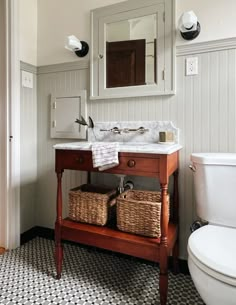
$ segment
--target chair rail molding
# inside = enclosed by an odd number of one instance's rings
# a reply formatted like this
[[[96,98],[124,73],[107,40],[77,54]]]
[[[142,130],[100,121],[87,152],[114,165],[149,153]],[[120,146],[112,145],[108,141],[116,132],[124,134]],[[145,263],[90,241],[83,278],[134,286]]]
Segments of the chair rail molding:
[[[89,61],[87,60],[79,60],[81,61],[76,61],[72,62],[55,64],[51,65],[41,66],[37,67],[37,74],[41,74],[54,73],[70,71],[88,69],[89,67]]]
[[[181,45],[176,47],[176,55],[179,56],[183,56],[188,55],[205,53],[218,51],[225,50],[235,49],[236,47],[236,37],[232,37],[234,38],[229,38],[216,40],[203,42],[189,44]]]

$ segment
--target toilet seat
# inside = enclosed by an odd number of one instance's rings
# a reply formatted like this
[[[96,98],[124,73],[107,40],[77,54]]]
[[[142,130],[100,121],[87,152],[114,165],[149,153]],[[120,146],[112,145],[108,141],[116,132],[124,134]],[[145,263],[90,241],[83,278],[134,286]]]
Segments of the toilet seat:
[[[192,233],[189,239],[188,244],[188,250],[189,256],[193,261],[202,271],[223,282],[231,285],[236,287],[236,262],[235,258],[236,250],[236,229],[232,228],[223,227],[214,225],[206,225]]]

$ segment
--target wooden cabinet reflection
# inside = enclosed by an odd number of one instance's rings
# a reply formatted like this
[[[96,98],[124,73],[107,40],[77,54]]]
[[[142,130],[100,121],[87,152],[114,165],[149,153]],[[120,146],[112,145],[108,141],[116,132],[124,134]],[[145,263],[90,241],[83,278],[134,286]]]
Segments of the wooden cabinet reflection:
[[[106,81],[106,87],[109,88],[117,87],[132,86],[145,85],[145,39],[141,39],[139,40],[120,41],[110,42],[106,42],[106,51],[107,49],[106,58],[107,62]]]

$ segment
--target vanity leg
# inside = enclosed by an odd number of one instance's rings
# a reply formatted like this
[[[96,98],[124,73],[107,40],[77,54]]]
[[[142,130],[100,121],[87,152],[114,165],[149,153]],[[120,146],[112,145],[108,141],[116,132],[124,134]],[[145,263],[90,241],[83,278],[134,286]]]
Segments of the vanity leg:
[[[168,184],[166,183],[161,183],[162,204],[161,221],[161,233],[160,256],[160,276],[159,283],[160,301],[161,305],[166,305],[167,301],[168,283],[168,218],[169,214],[167,200],[167,196]]]
[[[57,216],[55,226],[55,255],[56,265],[57,279],[60,279],[61,277],[62,266],[63,254],[63,250],[61,242],[61,235],[62,215],[62,191],[61,186],[62,172],[58,172],[57,175]]]
[[[161,255],[160,262],[160,273],[159,284],[160,300],[160,304],[162,305],[166,305],[167,301],[168,285],[168,262],[167,247],[166,247],[163,245],[161,245],[160,254]]]
[[[173,175],[174,177],[174,182],[173,197],[174,201],[173,208],[173,219],[176,224],[180,223],[179,222],[179,201],[178,184],[178,170],[176,170]]]
[[[61,242],[60,233],[60,228],[58,224],[56,222],[55,227],[55,246],[56,246],[55,250],[56,268],[57,275],[56,278],[59,279],[61,278],[62,266],[63,254],[63,250]]]

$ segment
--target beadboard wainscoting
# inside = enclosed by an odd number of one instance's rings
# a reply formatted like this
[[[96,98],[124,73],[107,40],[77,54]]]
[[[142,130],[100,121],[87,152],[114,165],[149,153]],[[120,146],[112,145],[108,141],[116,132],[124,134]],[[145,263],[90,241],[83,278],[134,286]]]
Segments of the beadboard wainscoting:
[[[56,215],[56,185],[55,162],[55,152],[53,145],[63,142],[73,142],[73,139],[54,139],[50,138],[50,99],[51,95],[55,95],[59,92],[68,93],[77,89],[89,89],[88,63],[80,63],[56,65],[38,68],[38,107],[37,111],[38,115],[38,172],[37,195],[36,218],[36,225],[53,229]],[[66,171],[63,174],[63,198],[64,206],[63,215],[67,215],[67,200],[68,190],[81,184],[86,182],[87,178],[86,172]]]
[[[21,75],[23,70],[33,74],[33,88],[28,88],[21,86],[21,90],[20,121],[21,122],[20,129],[21,139],[20,160],[20,181],[21,179],[20,188],[20,220],[21,234],[35,226],[36,191],[37,183],[37,69],[35,66],[21,62]]]
[[[145,97],[88,101],[88,114],[96,121],[171,120],[180,130],[180,142],[183,146],[180,155],[179,187],[180,193],[180,258],[187,258],[186,244],[190,233],[189,227],[196,218],[193,188],[193,176],[188,167],[191,152],[236,152],[236,53],[235,40],[223,40],[216,42],[177,47],[176,86],[176,95],[168,96]],[[55,139],[50,139],[50,95],[62,90],[65,92],[76,89],[87,89],[89,94],[89,62],[85,60],[72,63],[38,67],[37,72],[37,111],[36,106],[35,87],[32,93],[22,87],[21,104],[22,129],[21,133],[22,141],[22,189],[27,186],[21,197],[22,231],[28,229],[32,224],[53,229],[56,215],[56,190],[55,159],[53,145],[62,142],[69,142],[73,140]],[[82,183],[86,182],[86,172],[79,172],[65,171],[63,178],[64,216],[67,212],[67,193],[69,189]],[[190,56],[198,56],[199,74],[194,76],[185,76],[185,59]],[[143,187],[154,190],[158,184],[156,180],[139,177],[135,181],[136,188]],[[93,177],[97,181],[107,181],[105,175]],[[119,178],[113,177],[112,183],[116,184]],[[30,149],[33,156],[27,156]],[[37,164],[37,183],[35,174],[36,170]],[[37,147],[37,154],[33,152]],[[28,214],[27,220],[23,217]]]

